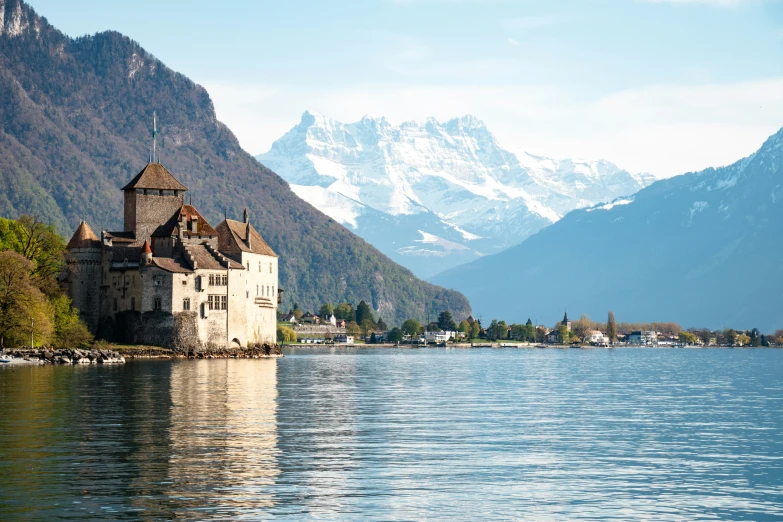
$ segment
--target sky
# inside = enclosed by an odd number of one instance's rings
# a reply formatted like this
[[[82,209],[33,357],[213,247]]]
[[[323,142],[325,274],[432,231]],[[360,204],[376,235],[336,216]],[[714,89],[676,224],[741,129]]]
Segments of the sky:
[[[223,1],[177,0],[166,1],[28,0],[37,12],[71,37],[112,29],[129,36],[168,66],[207,88],[219,118],[233,130],[244,149],[254,155],[267,151],[273,142],[298,123],[305,109],[345,122],[356,121],[366,114],[386,117],[393,123],[434,117],[442,121],[469,113],[484,121],[505,149],[558,158],[605,159],[631,171],[648,172],[663,177],[731,163],[757,150],[767,137],[783,127],[783,0],[489,0]]]

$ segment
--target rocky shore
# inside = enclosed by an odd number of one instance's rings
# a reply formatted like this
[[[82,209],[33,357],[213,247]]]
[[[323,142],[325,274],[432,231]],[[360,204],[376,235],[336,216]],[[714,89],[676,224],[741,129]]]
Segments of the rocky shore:
[[[214,348],[203,350],[186,352],[163,348],[148,346],[115,346],[119,353],[129,359],[151,359],[155,358],[162,359],[182,358],[195,359],[217,359],[230,358],[251,359],[283,357],[280,347],[276,345],[265,344],[244,348]]]
[[[56,350],[42,349],[37,350],[11,350],[7,351],[6,355],[10,360],[10,364],[21,364],[25,363],[40,364],[120,364],[125,363],[125,357],[117,351],[101,349],[60,349]]]

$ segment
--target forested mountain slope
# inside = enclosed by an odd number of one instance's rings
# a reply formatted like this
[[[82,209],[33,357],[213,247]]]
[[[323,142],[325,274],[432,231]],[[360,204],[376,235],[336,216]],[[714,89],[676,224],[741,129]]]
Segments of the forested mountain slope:
[[[148,162],[153,111],[158,111],[160,160],[189,190],[195,206],[215,225],[227,211],[229,217],[238,217],[246,206],[250,208],[252,222],[281,258],[281,285],[285,290],[284,308],[296,301],[300,307],[312,309],[327,301],[369,301],[386,321],[398,322],[408,317],[424,318],[427,312],[449,309],[459,317],[469,314],[469,304],[463,295],[423,282],[346,229],[296,196],[283,180],[241,149],[233,133],[217,119],[208,92],[182,75],[171,70],[125,36],[112,31],[75,39],[68,38],[19,0],[0,0],[0,216],[13,217],[30,212],[55,225],[64,234],[69,234],[83,218],[96,230],[122,228],[122,194],[120,190]]]

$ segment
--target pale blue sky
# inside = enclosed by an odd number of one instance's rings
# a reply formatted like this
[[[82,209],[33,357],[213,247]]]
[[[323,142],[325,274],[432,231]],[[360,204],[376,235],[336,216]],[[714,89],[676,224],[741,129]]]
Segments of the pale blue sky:
[[[133,1],[31,0],[31,6],[72,37],[113,28],[131,37],[171,67],[208,88],[220,119],[233,128],[244,148],[254,154],[266,151],[274,140],[296,124],[305,108],[347,122],[367,114],[384,115],[394,122],[431,116],[443,119],[468,113],[483,119],[507,149],[557,157],[606,158],[628,169],[666,175],[728,163],[755,150],[767,136],[783,126],[783,3],[779,0],[607,0],[553,1],[389,0],[345,2]]]

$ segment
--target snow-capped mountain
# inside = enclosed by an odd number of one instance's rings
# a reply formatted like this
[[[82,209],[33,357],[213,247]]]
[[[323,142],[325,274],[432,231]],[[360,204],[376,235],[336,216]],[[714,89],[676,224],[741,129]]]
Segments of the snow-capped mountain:
[[[571,316],[587,313],[596,320],[605,320],[608,311],[613,309],[619,321],[677,321],[684,327],[737,328],[759,328],[765,334],[783,328],[781,301],[783,297],[783,250],[777,242],[783,229],[783,129],[768,139],[756,153],[727,167],[686,174],[658,182],[625,199],[574,212],[519,245],[436,276],[433,282],[462,291],[470,300],[475,314],[515,323],[536,316],[545,324],[554,324],[566,308]],[[486,292],[486,288],[503,288],[502,292]]]
[[[295,193],[337,221],[347,226],[396,261],[410,268],[419,276],[428,277],[448,268],[515,245],[572,210],[632,194],[656,180],[649,174],[632,174],[606,161],[555,160],[526,154],[519,157],[503,149],[482,122],[469,115],[440,123],[432,118],[422,123],[407,122],[395,127],[384,118],[363,117],[359,122],[345,124],[305,111],[300,123],[274,143],[270,151],[256,158],[288,181]]]

